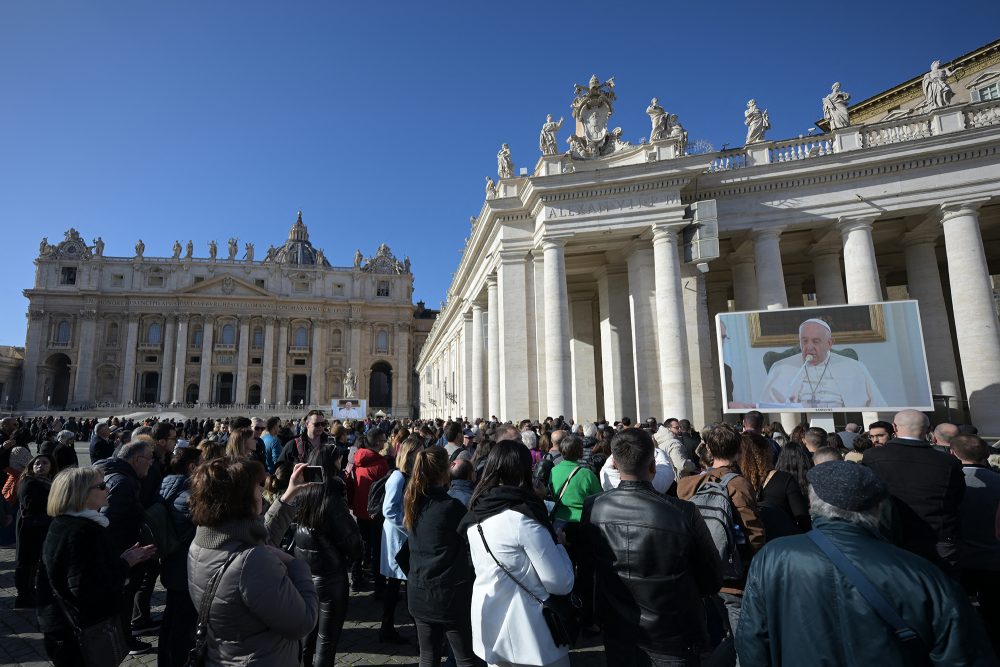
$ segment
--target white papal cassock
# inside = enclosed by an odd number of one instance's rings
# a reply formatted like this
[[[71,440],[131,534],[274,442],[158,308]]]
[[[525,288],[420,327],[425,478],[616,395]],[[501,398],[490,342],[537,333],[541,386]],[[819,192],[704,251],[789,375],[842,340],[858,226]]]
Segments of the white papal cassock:
[[[815,366],[805,364],[800,353],[773,363],[758,403],[763,407],[795,406],[824,408],[849,407],[888,407],[874,380],[864,365],[854,359],[830,352],[826,361]]]

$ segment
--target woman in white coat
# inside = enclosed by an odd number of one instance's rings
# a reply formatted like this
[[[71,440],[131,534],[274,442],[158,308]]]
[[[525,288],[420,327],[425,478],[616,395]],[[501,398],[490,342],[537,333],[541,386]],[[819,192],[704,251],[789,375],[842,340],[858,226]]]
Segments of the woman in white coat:
[[[568,647],[555,645],[544,619],[541,604],[518,586],[511,576],[515,577],[539,599],[544,600],[551,595],[566,595],[573,590],[574,570],[565,548],[557,542],[544,505],[531,486],[531,454],[518,442],[500,442],[491,450],[480,482],[470,502],[470,511],[460,529],[466,532],[476,573],[472,603],[473,651],[490,665],[505,667],[569,665]],[[509,571],[509,575],[494,561],[494,557]]]
[[[381,626],[379,632],[379,641],[386,643],[406,643],[394,627],[394,615],[402,580],[406,580],[406,575],[395,558],[406,545],[407,535],[403,522],[404,515],[403,506],[404,493],[411,470],[415,452],[420,443],[417,436],[411,435],[400,444],[395,454],[395,463],[396,469],[391,472],[386,482],[382,511],[385,518],[382,527],[380,558],[380,573],[386,577],[386,586],[383,595],[383,612]]]

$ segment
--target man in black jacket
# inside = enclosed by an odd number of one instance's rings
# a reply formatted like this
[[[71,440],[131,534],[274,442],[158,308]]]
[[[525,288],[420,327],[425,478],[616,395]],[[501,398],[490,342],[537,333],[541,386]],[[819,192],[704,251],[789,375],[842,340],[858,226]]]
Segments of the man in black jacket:
[[[593,572],[596,589],[594,605],[605,634],[605,653],[621,666],[677,663],[696,664],[700,653],[707,645],[707,634],[702,597],[717,593],[722,585],[721,561],[711,535],[695,504],[657,493],[651,485],[656,470],[653,438],[643,429],[626,429],[612,439],[612,455],[622,481],[616,489],[588,498],[583,509],[582,531],[588,548],[580,550],[590,556],[581,563],[581,577]]]
[[[958,576],[959,508],[965,489],[965,482],[960,462],[955,457],[936,451],[926,438],[929,426],[927,415],[915,410],[903,410],[895,415],[892,426],[896,435],[882,446],[869,449],[864,453],[863,464],[869,467],[887,484],[899,521],[902,543],[898,545],[929,560],[953,576]]]
[[[90,459],[92,463],[109,458],[113,455],[115,447],[110,438],[111,434],[110,426],[105,422],[98,424],[95,429],[94,436],[90,443],[89,448]]]

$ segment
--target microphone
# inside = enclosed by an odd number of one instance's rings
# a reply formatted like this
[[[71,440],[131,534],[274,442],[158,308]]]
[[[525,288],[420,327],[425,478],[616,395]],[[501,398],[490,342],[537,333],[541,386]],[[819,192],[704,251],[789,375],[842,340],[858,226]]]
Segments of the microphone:
[[[804,372],[808,364],[810,364],[813,360],[815,358],[813,354],[806,354],[804,358],[805,360],[792,380],[789,384],[786,391],[786,396],[790,399],[792,398],[791,393],[795,387],[799,379]],[[791,399],[787,402],[792,402]]]

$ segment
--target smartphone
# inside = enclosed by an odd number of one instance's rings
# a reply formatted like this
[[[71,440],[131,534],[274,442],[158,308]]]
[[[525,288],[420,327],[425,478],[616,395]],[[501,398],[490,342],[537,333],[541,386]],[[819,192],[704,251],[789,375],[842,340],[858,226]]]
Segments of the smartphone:
[[[321,466],[306,466],[303,476],[303,482],[310,483],[317,482],[321,483],[325,482],[325,469]]]

